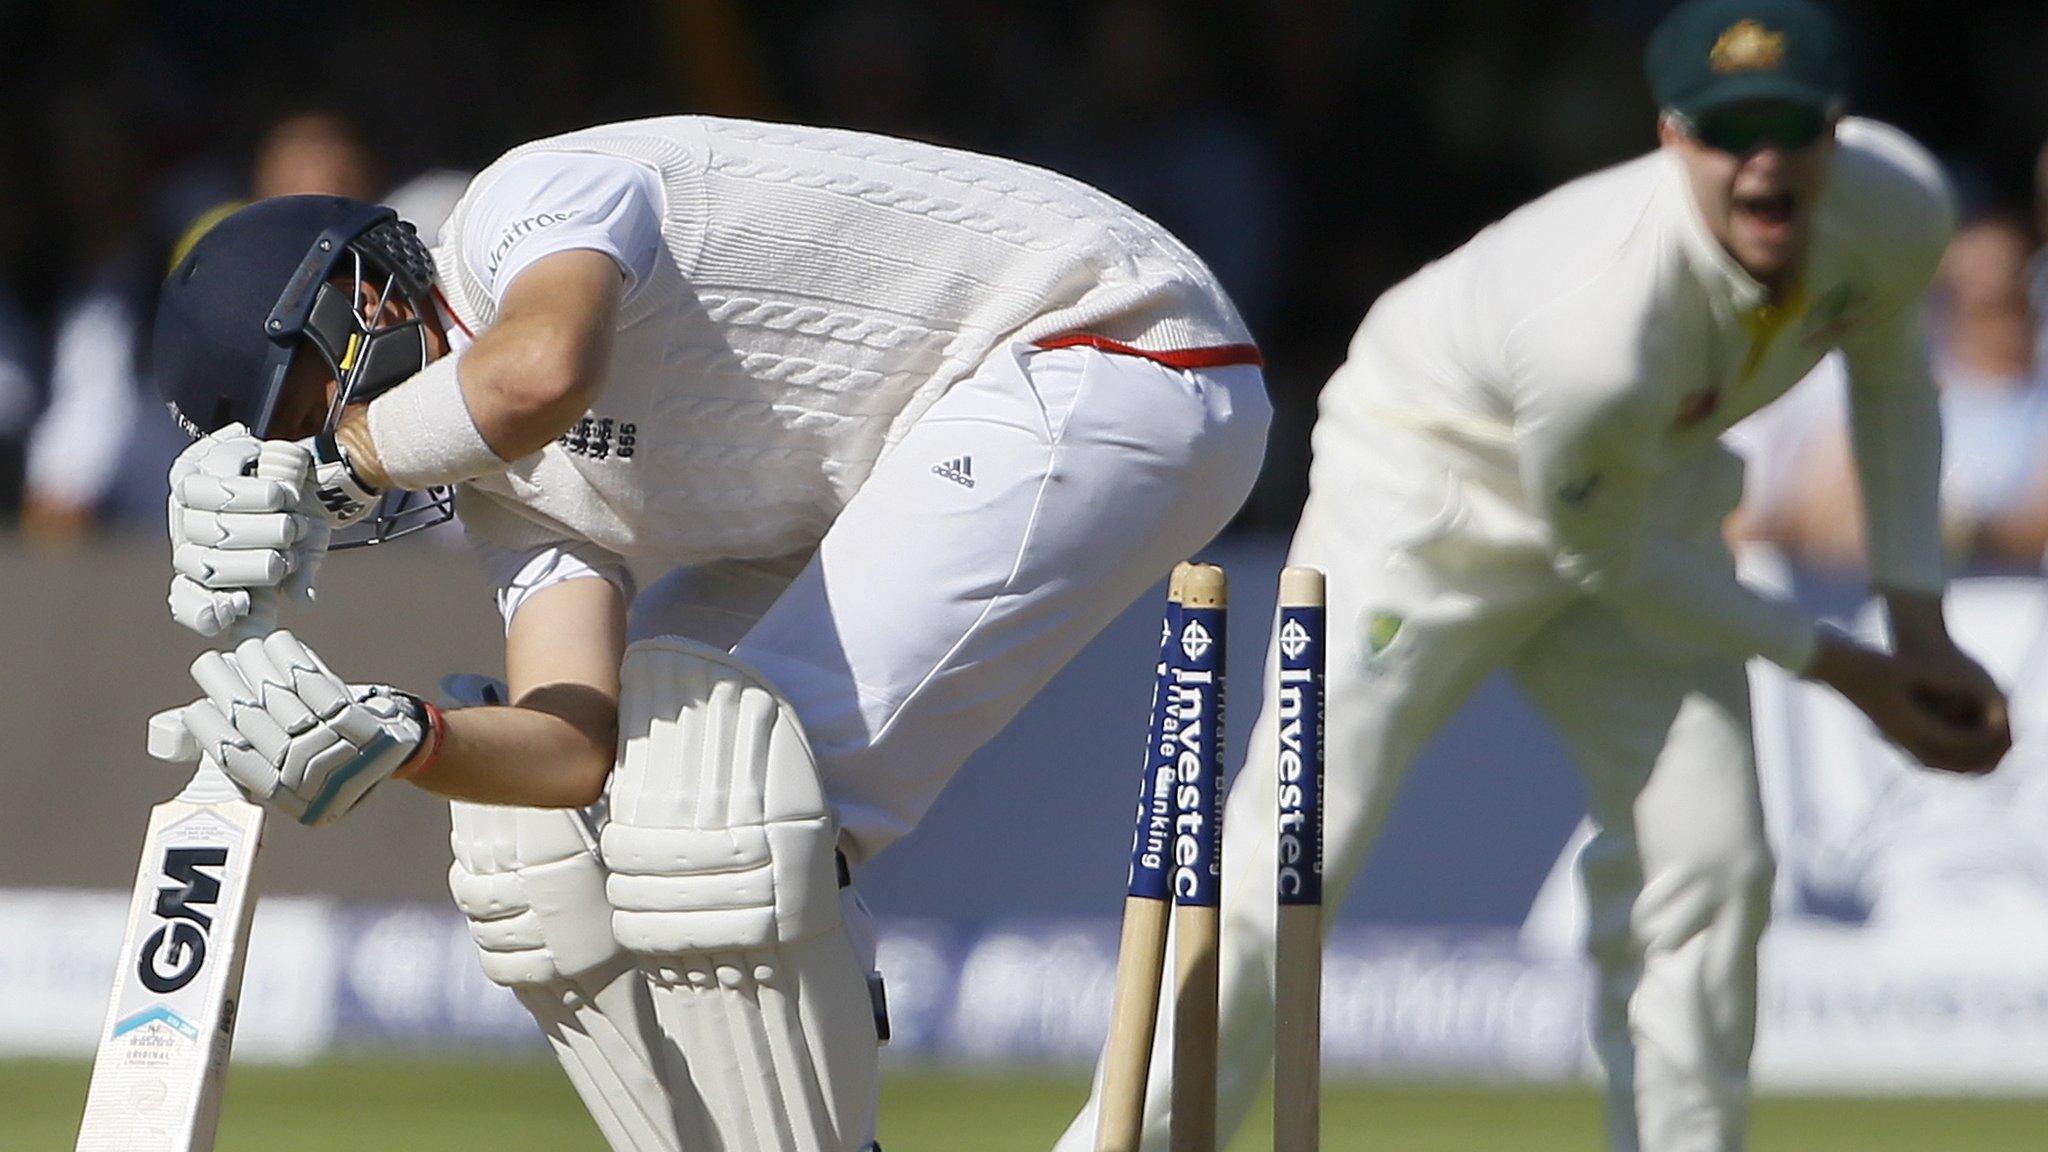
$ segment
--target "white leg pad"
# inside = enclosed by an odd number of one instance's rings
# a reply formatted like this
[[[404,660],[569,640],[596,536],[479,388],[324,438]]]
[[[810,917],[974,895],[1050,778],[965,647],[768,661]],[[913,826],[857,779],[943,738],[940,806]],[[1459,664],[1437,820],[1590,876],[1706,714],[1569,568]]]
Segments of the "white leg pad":
[[[523,985],[513,991],[539,1024],[564,1071],[613,1152],[679,1152],[710,1146],[698,1107],[679,1104],[663,1083],[656,1051],[663,1039],[644,978],[635,965],[626,965],[599,982],[595,973],[555,986]]]
[[[614,1152],[680,1152],[679,1128],[690,1126],[692,1112],[681,1117],[659,1074],[660,1024],[635,959],[612,936],[603,869],[583,812],[451,803],[453,862],[450,888],[467,917],[488,978],[512,990],[538,1023],[572,1083]]]
[[[835,835],[813,757],[792,709],[759,675],[720,650],[670,636],[632,644],[622,665],[621,757],[612,782],[611,818],[600,837],[615,935],[646,971],[657,1016],[670,1042],[663,1055],[668,1084],[701,1100],[715,1136],[704,1152],[859,1152],[874,1141],[879,1045],[864,963],[858,959],[840,912]]]
[[[452,895],[470,920],[470,932],[481,953],[485,972],[495,982],[509,987],[545,983],[595,969],[624,954],[612,933],[609,907],[604,901],[606,874],[597,853],[595,837],[580,811],[492,806],[452,800],[450,805],[454,858],[449,877]]]
[[[512,990],[538,1023],[567,1075],[614,1152],[680,1152],[677,1111],[657,1072],[661,1030],[636,962],[613,938],[591,812],[485,806],[451,801],[451,891],[466,916],[487,977]],[[479,677],[451,678],[442,685],[444,698],[456,705],[503,701],[503,688]]]

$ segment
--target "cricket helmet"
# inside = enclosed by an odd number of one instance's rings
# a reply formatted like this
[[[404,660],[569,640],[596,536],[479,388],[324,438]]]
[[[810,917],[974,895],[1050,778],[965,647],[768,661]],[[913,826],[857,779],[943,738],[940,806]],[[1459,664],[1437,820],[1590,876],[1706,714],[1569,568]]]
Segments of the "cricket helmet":
[[[326,458],[333,458],[332,433],[346,405],[371,399],[420,371],[431,357],[424,317],[434,315],[433,264],[415,229],[388,207],[335,196],[285,196],[258,201],[223,218],[195,242],[172,268],[160,295],[152,342],[151,372],[174,419],[195,438],[239,421],[259,437],[268,437],[290,367],[301,348],[310,347],[340,384],[316,441]],[[359,532],[338,535],[333,547],[375,543],[444,521],[453,515],[450,491],[438,487],[423,493],[388,492]],[[379,307],[367,319],[359,306],[366,284],[378,289]],[[411,304],[411,315],[401,319],[390,306],[398,298]]]

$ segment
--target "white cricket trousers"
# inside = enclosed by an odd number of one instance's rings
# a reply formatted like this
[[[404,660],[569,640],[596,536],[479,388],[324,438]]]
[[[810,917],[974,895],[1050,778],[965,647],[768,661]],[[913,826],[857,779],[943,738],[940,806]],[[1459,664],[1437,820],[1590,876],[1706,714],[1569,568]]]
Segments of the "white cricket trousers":
[[[1452,458],[1421,434],[1332,413],[1328,401],[1316,433],[1312,490],[1288,560],[1328,572],[1326,900],[1336,906],[1365,858],[1416,753],[1493,669],[1507,668],[1561,736],[1583,777],[1597,834],[1578,860],[1590,905],[1590,949],[1599,974],[1594,1043],[1609,1075],[1606,1121],[1617,1152],[1731,1152],[1742,1147],[1756,1002],[1756,947],[1766,919],[1773,867],[1764,834],[1750,732],[1747,680],[1740,662],[1650,640],[1552,575],[1539,524],[1504,497],[1458,475]],[[1269,644],[1262,707],[1249,736],[1249,761],[1229,793],[1226,813],[1222,994],[1222,1132],[1234,1132],[1272,1066],[1275,893],[1275,673]],[[1680,527],[1706,563],[1732,564],[1717,531],[1739,485],[1739,464],[1717,452],[1672,488]],[[1162,1023],[1149,1100],[1145,1149],[1165,1148],[1169,1025]],[[1093,1099],[1059,1143],[1060,1152],[1093,1149]]]
[[[630,635],[680,634],[729,648],[784,693],[804,724],[850,857],[865,860],[913,828],[966,758],[1000,731],[1064,664],[1130,603],[1224,527],[1246,499],[1260,466],[1271,412],[1260,369],[1250,364],[1188,370],[1088,348],[1043,349],[1008,344],[940,398],[883,458],[811,555],[761,562],[725,562],[677,570],[640,592],[629,622]]]

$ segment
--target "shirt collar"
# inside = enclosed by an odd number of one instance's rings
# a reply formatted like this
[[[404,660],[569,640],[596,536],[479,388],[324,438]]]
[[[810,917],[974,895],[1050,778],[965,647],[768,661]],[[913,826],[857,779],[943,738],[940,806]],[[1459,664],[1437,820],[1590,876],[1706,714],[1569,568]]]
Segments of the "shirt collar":
[[[432,293],[435,310],[449,345],[450,354],[461,352],[474,340],[470,327],[455,311],[437,284]]]

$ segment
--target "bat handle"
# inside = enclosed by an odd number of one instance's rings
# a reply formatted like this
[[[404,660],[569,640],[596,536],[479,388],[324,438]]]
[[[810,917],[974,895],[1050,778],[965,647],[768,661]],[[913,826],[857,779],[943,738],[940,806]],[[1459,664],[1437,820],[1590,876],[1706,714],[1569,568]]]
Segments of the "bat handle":
[[[194,764],[195,771],[177,797],[181,802],[198,805],[207,805],[246,799],[216,760],[202,756],[202,749],[183,721],[184,707],[159,712],[150,718],[148,726],[148,751],[153,758],[166,762]]]

